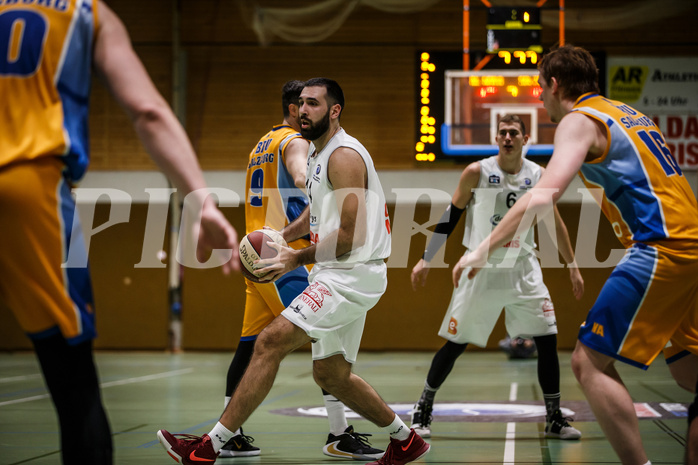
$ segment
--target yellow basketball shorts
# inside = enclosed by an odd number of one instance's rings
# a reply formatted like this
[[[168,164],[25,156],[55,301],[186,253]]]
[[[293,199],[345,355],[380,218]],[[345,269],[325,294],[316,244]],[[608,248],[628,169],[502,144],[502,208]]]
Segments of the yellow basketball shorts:
[[[292,302],[308,285],[308,270],[304,267],[300,267],[282,276],[283,277],[272,283],[255,283],[246,279],[246,300],[241,340],[254,340],[260,332]]]
[[[629,248],[624,257],[616,267],[603,287],[579,332],[579,339],[582,343],[599,352],[645,370],[662,350],[668,362],[685,350],[698,355],[698,242],[688,244],[677,244],[668,249],[663,246],[638,243]]]
[[[3,239],[0,244],[0,297],[13,312],[24,330],[30,338],[36,339],[60,332],[70,344],[76,344],[96,337],[91,282],[85,256],[84,266],[80,268],[70,268],[61,266],[68,255],[68,247],[81,247],[80,252],[84,258],[85,251],[80,224],[75,215],[75,204],[71,194],[71,187],[63,177],[64,164],[60,159],[51,157],[0,167],[0,222]]]

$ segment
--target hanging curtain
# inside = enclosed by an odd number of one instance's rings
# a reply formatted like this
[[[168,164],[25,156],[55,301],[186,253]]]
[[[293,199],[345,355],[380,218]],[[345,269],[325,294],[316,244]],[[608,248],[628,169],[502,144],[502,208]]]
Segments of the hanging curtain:
[[[641,0],[624,6],[599,9],[565,9],[565,30],[595,31],[612,30],[620,30],[662,20],[680,15],[684,11],[693,8],[694,0]],[[546,26],[558,27],[559,19],[558,10],[544,10],[542,14],[541,23]],[[556,0],[548,0],[554,4]]]
[[[277,37],[289,42],[302,43],[310,43],[319,42],[327,38],[339,29],[349,15],[359,6],[368,6],[390,13],[411,13],[421,11],[429,8],[442,0],[323,0],[310,5],[296,8],[270,8],[261,6],[259,0],[238,0],[244,16],[256,34],[261,45],[268,45]]]
[[[263,7],[264,0],[237,0],[244,17],[256,34],[261,45],[269,45],[276,38],[295,43],[309,43],[320,42],[335,33],[358,6],[369,6],[379,10],[391,13],[415,13],[429,8],[441,1],[461,1],[459,0],[320,0],[304,6],[293,8]],[[620,30],[674,17],[693,7],[694,0],[639,0],[629,5],[597,9],[565,8],[565,29],[570,30],[592,31],[609,30]],[[557,27],[559,18],[558,11],[553,7],[557,5],[557,0],[548,0],[547,8],[542,11],[541,24],[551,27]],[[533,6],[536,2],[532,0],[501,0],[508,6]],[[472,8],[479,0],[471,0]]]

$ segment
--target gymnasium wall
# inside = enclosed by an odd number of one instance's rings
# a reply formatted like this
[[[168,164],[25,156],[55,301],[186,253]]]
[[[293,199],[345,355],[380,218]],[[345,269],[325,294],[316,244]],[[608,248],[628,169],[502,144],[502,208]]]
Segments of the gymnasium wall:
[[[132,204],[128,222],[111,226],[93,236],[89,250],[95,297],[99,337],[96,341],[96,348],[160,350],[168,347],[169,306],[167,269],[134,268],[141,260],[148,206],[141,204]],[[436,335],[452,293],[451,268],[435,268],[430,271],[426,287],[413,291],[410,282],[411,269],[423,253],[426,241],[425,235],[394,231],[393,254],[389,262],[387,291],[376,307],[369,312],[361,348],[373,350],[432,350],[439,347],[444,341]],[[244,280],[240,274],[224,276],[219,268],[206,270],[184,268],[182,276],[182,347],[186,349],[207,350],[227,350],[236,347],[242,325],[245,294]],[[572,296],[568,270],[563,268],[544,268],[544,279],[550,291],[556,310],[559,329],[559,347],[565,349],[574,347],[577,330],[611,268],[582,269],[587,291],[582,301],[576,301]],[[29,348],[30,344],[6,309],[2,308],[0,313],[3,323],[0,327],[0,350]],[[605,219],[601,218],[596,253],[599,262],[605,261],[611,250],[620,248]],[[418,224],[429,222],[432,206],[419,204],[396,206],[392,204],[388,208],[392,219],[396,217],[396,208],[409,209],[401,213],[403,220],[407,214]],[[465,221],[461,221],[446,246],[445,263],[450,264],[457,262],[464,250],[460,242]],[[561,214],[567,223],[572,241],[576,243],[580,204],[566,203],[559,206]],[[242,207],[224,209],[226,215],[239,232],[244,230],[244,216]],[[110,206],[98,203],[94,220],[94,228],[108,220]],[[488,345],[491,349],[506,334],[501,320]],[[405,255],[408,266],[399,266]],[[434,205],[440,212],[446,205]]]
[[[423,50],[462,51],[462,0],[442,0],[423,12],[407,14],[390,14],[365,6],[356,8],[337,32],[321,42],[310,44],[291,43],[278,39],[266,46],[261,47],[239,4],[285,7],[308,5],[318,1],[244,0],[198,0],[181,2],[181,45],[186,57],[183,88],[186,128],[198,152],[202,166],[206,170],[243,169],[250,149],[272,124],[280,122],[279,88],[288,80],[324,76],[336,79],[344,87],[347,103],[342,118],[343,126],[368,147],[379,169],[414,169],[415,119],[418,113],[415,96],[417,54]],[[567,22],[577,28],[566,30],[566,41],[587,47],[591,51],[617,55],[696,56],[698,39],[682,32],[693,30],[692,18],[698,13],[698,3],[682,0],[671,2],[692,4],[691,9],[668,19],[657,14],[655,22],[649,14],[645,21],[611,30],[598,30],[595,25],[601,12],[637,8],[637,2],[630,0],[614,1],[612,9],[605,0],[566,1]],[[131,34],[134,45],[161,92],[169,99],[172,95],[172,0],[113,0],[107,2],[123,19]],[[93,170],[133,170],[154,169],[154,165],[138,142],[126,117],[102,86],[94,85],[91,126]],[[471,0],[470,45],[474,61],[484,55],[486,10],[478,0]],[[549,47],[559,39],[558,28],[543,24],[543,46]],[[557,1],[551,0],[547,4],[554,19]],[[505,4],[532,4],[536,2],[517,0]]]
[[[206,172],[244,170],[250,148],[271,125],[281,122],[279,94],[285,80],[325,76],[336,79],[343,87],[348,100],[341,124],[368,147],[380,172],[393,171],[408,185],[435,170],[450,170],[449,180],[434,187],[451,193],[464,164],[417,165],[414,159],[416,105],[414,96],[417,53],[423,50],[459,51],[462,47],[462,1],[443,0],[421,13],[390,14],[368,7],[358,7],[335,34],[316,44],[296,44],[279,40],[261,47],[238,5],[251,3],[228,0],[181,1],[181,42],[186,55],[184,84],[180,94],[185,102],[184,123]],[[140,259],[148,206],[142,203],[132,204],[129,222],[112,226],[93,237],[90,255],[100,334],[95,347],[105,349],[165,349],[168,345],[168,270],[134,268]],[[390,267],[388,291],[368,316],[362,347],[371,350],[434,350],[443,342],[436,334],[452,290],[450,269],[432,269],[427,287],[413,292],[408,281],[411,269],[426,245],[424,235],[415,235],[408,248],[408,267]],[[183,348],[190,350],[231,350],[237,346],[244,305],[244,284],[240,275],[224,277],[219,270],[183,269]],[[698,7],[695,3],[689,13],[607,30],[568,29],[565,40],[607,54],[655,56],[696,56],[698,40],[682,31],[690,30]],[[140,145],[126,116],[98,82],[91,97],[92,173],[140,173],[157,169]],[[121,16],[131,34],[134,46],[161,92],[169,99],[172,95],[172,2],[168,0],[114,0],[106,2]],[[582,269],[588,291],[579,303],[572,297],[566,269],[544,269],[544,276],[556,306],[560,348],[572,349],[578,328],[611,268]],[[31,347],[9,311],[0,304],[0,350],[13,350]],[[485,11],[476,0],[471,0],[471,49],[484,50]],[[583,24],[584,12],[606,9],[609,2],[600,0],[566,1],[567,14]],[[597,256],[601,262],[618,244],[608,224],[602,219],[597,232]],[[559,206],[574,241],[577,233],[580,205],[570,201]],[[224,211],[238,231],[244,231],[243,208],[228,208]],[[446,263],[454,264],[464,249],[454,237],[447,246]],[[546,48],[557,40],[558,28],[544,25],[543,36]],[[430,215],[430,205],[419,204],[414,213],[415,222],[425,222]],[[96,209],[95,226],[109,217],[109,207],[101,203]],[[487,347],[493,347],[504,334],[501,320]],[[259,0],[260,4],[288,8],[289,1]],[[614,8],[631,8],[635,1],[613,1]],[[391,218],[401,205],[389,200]],[[462,221],[453,236],[462,237]]]

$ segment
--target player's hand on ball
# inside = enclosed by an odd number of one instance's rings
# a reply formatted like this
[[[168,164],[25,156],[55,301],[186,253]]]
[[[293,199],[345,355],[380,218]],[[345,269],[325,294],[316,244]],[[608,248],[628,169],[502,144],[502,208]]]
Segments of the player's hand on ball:
[[[254,282],[270,282],[272,277],[262,279],[272,268],[263,270],[264,264],[258,264],[258,260],[270,259],[278,256],[278,250],[274,246],[278,245],[285,247],[286,243],[281,234],[273,229],[267,228],[253,231],[248,234],[240,241],[239,252],[239,261],[241,265],[241,270],[246,278]]]
[[[259,259],[254,262],[255,268],[254,274],[258,276],[260,282],[274,282],[288,272],[298,267],[296,263],[295,255],[296,251],[290,247],[271,241],[266,244],[277,251],[277,255],[271,258]]]

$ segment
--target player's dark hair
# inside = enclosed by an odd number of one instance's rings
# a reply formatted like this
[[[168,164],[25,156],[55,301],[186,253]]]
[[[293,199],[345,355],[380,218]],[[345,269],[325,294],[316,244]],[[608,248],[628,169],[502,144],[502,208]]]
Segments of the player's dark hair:
[[[337,82],[331,79],[322,77],[317,78],[313,78],[305,82],[305,87],[323,87],[326,89],[328,102],[329,106],[340,104],[340,117],[345,105],[344,93]]]
[[[550,86],[552,77],[556,79],[563,97],[573,100],[586,93],[592,92],[599,93],[598,78],[598,71],[595,61],[589,52],[582,48],[568,44],[552,50],[542,58],[538,66],[541,75]]]
[[[285,83],[282,89],[282,107],[284,118],[287,118],[290,114],[289,109],[289,105],[292,104],[298,105],[298,101],[301,93],[305,85],[305,82],[297,80],[292,80]]]
[[[499,128],[499,123],[514,123],[519,124],[521,130],[522,136],[526,136],[526,128],[525,124],[521,118],[517,115],[511,114],[506,114],[499,119],[498,126]]]

